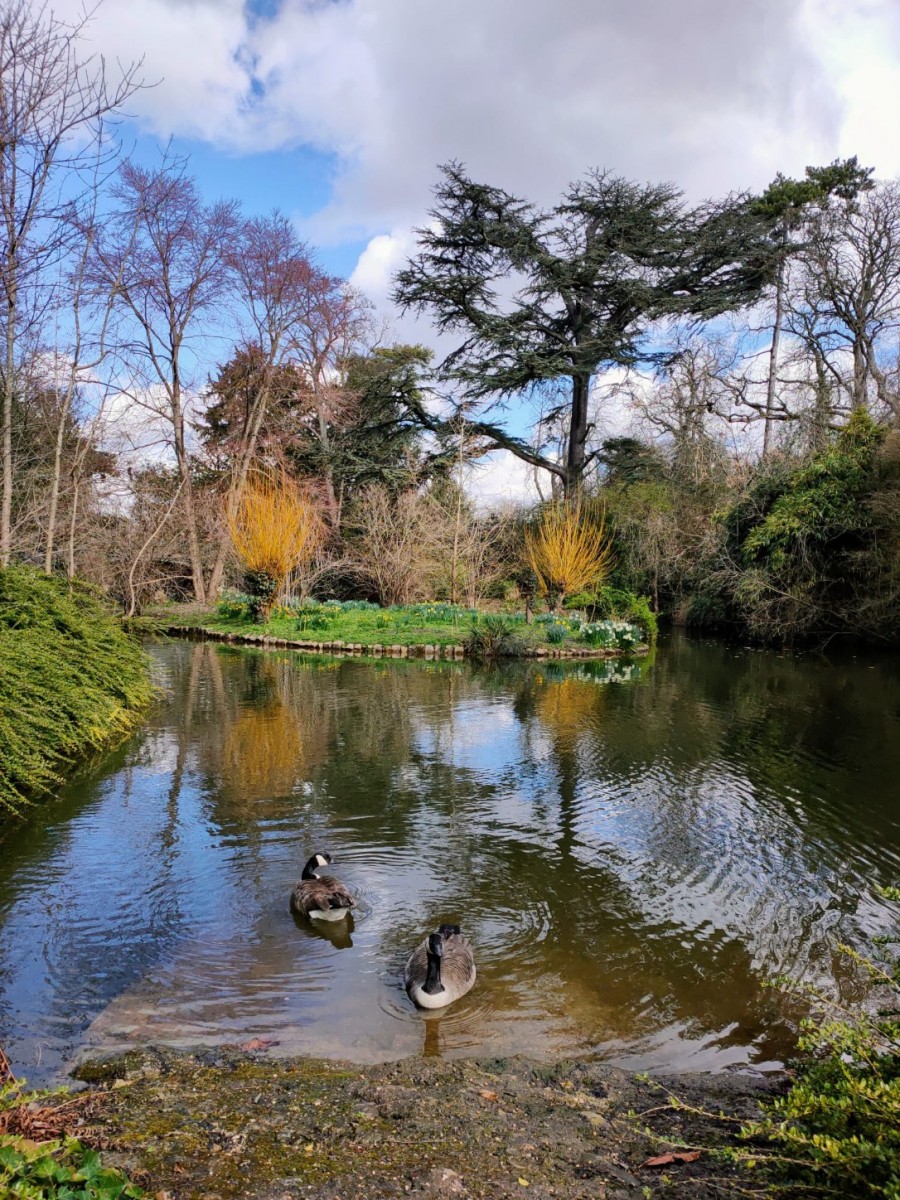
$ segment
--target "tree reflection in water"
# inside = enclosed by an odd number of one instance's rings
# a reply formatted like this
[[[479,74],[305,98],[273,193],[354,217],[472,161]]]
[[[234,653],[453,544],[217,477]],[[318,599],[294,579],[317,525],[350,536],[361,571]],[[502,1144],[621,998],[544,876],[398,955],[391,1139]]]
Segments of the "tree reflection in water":
[[[900,879],[899,681],[892,663],[788,657],[679,638],[662,645],[654,661],[514,664],[476,668],[457,663],[332,660],[198,644],[154,648],[169,698],[145,730],[6,842],[0,876],[0,1019],[18,1063],[36,1080],[46,1076],[86,1034],[101,1046],[145,1039],[232,1041],[243,1034],[276,1037],[283,1048],[369,1060],[408,1053],[576,1053],[597,1048],[630,1065],[715,1067],[777,1059],[788,1051],[798,1011],[763,983],[784,972],[858,989],[833,953],[837,939],[860,944],[888,920],[876,886]],[[399,977],[410,948],[443,920],[459,920],[475,944],[480,978],[474,992],[432,1023],[411,1010]],[[312,849],[329,849],[361,907],[338,929],[296,923],[286,908],[290,889]]]

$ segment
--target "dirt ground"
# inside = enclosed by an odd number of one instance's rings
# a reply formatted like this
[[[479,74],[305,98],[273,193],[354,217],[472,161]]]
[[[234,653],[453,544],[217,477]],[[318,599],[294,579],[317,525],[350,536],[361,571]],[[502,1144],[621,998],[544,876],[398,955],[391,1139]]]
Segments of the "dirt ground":
[[[733,1141],[739,1122],[755,1115],[759,1101],[785,1087],[784,1077],[684,1075],[650,1080],[588,1061],[541,1064],[522,1059],[448,1061],[418,1057],[371,1068],[311,1059],[275,1059],[265,1052],[220,1048],[189,1054],[154,1048],[80,1067],[79,1076],[104,1093],[92,1123],[107,1162],[124,1168],[158,1200],[236,1200],[372,1200],[405,1196],[438,1200],[545,1200],[637,1200],[664,1196],[716,1200],[760,1187],[716,1152]],[[674,1150],[702,1152],[691,1160],[648,1166],[645,1160]],[[682,1103],[672,1109],[670,1093]]]

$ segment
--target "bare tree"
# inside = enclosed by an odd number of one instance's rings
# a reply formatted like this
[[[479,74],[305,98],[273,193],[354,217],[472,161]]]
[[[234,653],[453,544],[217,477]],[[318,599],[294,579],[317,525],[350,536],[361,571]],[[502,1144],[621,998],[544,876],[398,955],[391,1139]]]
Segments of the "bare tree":
[[[309,313],[310,292],[320,287],[321,273],[287,217],[277,211],[266,217],[246,220],[234,242],[230,260],[235,279],[245,346],[254,352],[254,380],[231,450],[231,470],[226,502],[226,519],[209,582],[209,598],[214,599],[220,590],[229,543],[226,523],[233,518],[241,500],[277,380],[279,392],[285,379],[286,369],[292,367],[294,339]],[[298,373],[298,393],[307,381]]]
[[[371,329],[372,305],[363,295],[339,278],[318,271],[311,276],[303,312],[291,333],[291,347],[294,358],[303,372],[311,388],[314,408],[310,432],[317,442],[329,518],[334,529],[340,525],[342,500],[335,487],[331,428],[351,407],[354,399],[342,386],[342,365]]]
[[[103,238],[98,239],[96,261],[100,277],[116,284],[116,293],[123,320],[119,330],[121,349],[135,375],[131,400],[152,410],[167,422],[180,479],[193,587],[196,600],[205,602],[207,591],[195,506],[186,410],[197,387],[198,342],[209,334],[200,324],[215,321],[215,308],[222,303],[229,284],[232,247],[238,224],[236,203],[223,201],[204,206],[193,181],[185,175],[182,164],[166,159],[158,169],[148,170],[127,162],[123,165],[116,191],[119,207]]]
[[[900,423],[900,396],[891,385],[885,354],[893,350],[900,325],[900,183],[881,183],[851,204],[830,204],[813,224],[804,256],[804,270],[795,305],[801,316],[792,326],[822,357],[822,365],[830,371],[835,383],[847,392],[852,409],[867,407],[874,396]]]
[[[27,0],[14,0],[0,9],[0,284],[4,336],[2,410],[0,417],[0,459],[4,475],[0,503],[0,564],[7,565],[11,551],[11,514],[13,487],[12,426],[20,343],[38,320],[46,299],[48,273],[63,253],[73,229],[60,217],[78,195],[95,184],[95,173],[85,182],[81,172],[104,151],[106,118],[120,108],[138,86],[136,64],[121,70],[118,79],[110,85],[103,61],[81,53],[88,16],[68,25],[44,5],[36,6]]]

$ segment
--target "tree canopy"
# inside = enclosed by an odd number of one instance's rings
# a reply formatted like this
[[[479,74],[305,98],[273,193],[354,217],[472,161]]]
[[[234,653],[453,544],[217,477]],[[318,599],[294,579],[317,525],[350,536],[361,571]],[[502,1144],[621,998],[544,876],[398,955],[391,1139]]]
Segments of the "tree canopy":
[[[463,335],[441,366],[442,377],[459,385],[469,410],[484,400],[500,401],[552,381],[569,380],[571,395],[559,411],[568,419],[565,459],[560,463],[492,421],[471,420],[471,427],[502,447],[559,477],[569,493],[578,488],[595,453],[588,450],[590,380],[601,369],[645,363],[665,353],[650,342],[649,329],[660,318],[682,314],[705,317],[750,303],[764,284],[764,271],[747,271],[752,242],[764,259],[765,228],[748,212],[744,197],[689,209],[679,189],[669,184],[638,184],[604,171],[593,171],[571,186],[556,206],[546,211],[497,187],[473,182],[459,163],[444,165],[429,226],[418,230],[419,252],[397,276],[394,297],[402,308],[431,313],[439,332]]]

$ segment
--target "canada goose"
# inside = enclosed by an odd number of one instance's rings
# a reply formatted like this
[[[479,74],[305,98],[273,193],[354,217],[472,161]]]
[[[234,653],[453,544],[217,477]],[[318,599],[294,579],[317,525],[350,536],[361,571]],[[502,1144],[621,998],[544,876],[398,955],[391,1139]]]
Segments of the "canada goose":
[[[293,913],[319,920],[335,921],[346,917],[355,905],[352,895],[344,885],[332,876],[319,876],[318,871],[332,862],[332,855],[325,853],[316,853],[306,862],[300,881],[291,893],[290,908]]]
[[[437,932],[429,935],[415,950],[406,964],[404,976],[406,990],[413,1003],[422,1008],[431,1009],[444,1007],[466,994],[475,983],[476,971],[472,951],[468,940],[462,936],[458,925],[442,924]]]

